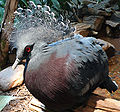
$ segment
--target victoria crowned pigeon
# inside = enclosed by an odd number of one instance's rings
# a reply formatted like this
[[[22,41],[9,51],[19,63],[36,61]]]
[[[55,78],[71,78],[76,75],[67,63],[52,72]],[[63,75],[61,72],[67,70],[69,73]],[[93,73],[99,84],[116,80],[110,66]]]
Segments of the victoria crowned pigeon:
[[[92,92],[98,87],[105,88],[111,93],[117,90],[117,86],[111,79],[108,75],[109,74],[108,65],[108,60],[106,54],[95,38],[89,37],[84,38],[79,35],[69,35],[65,32],[69,32],[66,28],[63,33],[64,36],[68,36],[67,38],[58,40],[55,42],[48,43],[45,39],[48,38],[55,38],[62,31],[62,27],[58,30],[55,24],[54,26],[56,29],[52,27],[45,27],[49,24],[45,24],[44,21],[40,20],[41,24],[37,26],[27,28],[25,29],[21,27],[22,31],[18,31],[13,33],[10,38],[11,43],[17,48],[16,60],[12,67],[14,69],[21,60],[26,59],[24,74],[24,81],[26,86],[32,95],[44,104],[50,110],[57,112],[63,112],[71,110],[75,108],[80,105],[83,105],[89,97]],[[15,41],[12,43],[11,41]]]

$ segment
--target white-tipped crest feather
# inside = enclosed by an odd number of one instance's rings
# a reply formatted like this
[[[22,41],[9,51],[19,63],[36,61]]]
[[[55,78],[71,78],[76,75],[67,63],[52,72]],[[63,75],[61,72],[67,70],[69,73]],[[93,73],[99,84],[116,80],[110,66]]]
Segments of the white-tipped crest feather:
[[[19,21],[18,25],[17,23],[9,39],[10,44],[13,48],[17,48],[28,45],[28,44],[32,44],[39,41],[43,41],[47,43],[50,43],[56,41],[60,39],[64,39],[67,35],[68,38],[72,33],[73,35],[74,28],[70,27],[69,21],[68,23],[66,20],[66,24],[64,21],[63,23],[63,18],[61,15],[61,20],[55,18],[55,14],[50,10],[49,6],[46,6],[46,5],[43,7],[39,5],[37,6],[32,2],[30,2],[30,8],[26,9],[18,8],[18,9],[15,13],[16,17]],[[34,9],[33,7],[34,5]]]

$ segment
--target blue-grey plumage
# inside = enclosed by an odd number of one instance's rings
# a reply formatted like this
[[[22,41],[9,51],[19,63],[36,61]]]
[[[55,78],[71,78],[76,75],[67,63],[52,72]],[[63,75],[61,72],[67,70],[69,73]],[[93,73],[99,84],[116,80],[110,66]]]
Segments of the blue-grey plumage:
[[[108,62],[106,54],[100,45],[96,43],[96,39],[92,37],[88,37],[86,38],[73,38],[56,44],[52,46],[52,44],[47,44],[43,42],[41,42],[41,47],[37,48],[38,44],[34,45],[33,49],[31,52],[30,60],[28,66],[25,76],[25,83],[28,89],[33,95],[47,106],[50,110],[61,111],[61,112],[65,110],[70,109],[82,104],[86,101],[87,98],[95,88],[100,86],[104,86],[105,81],[109,80],[108,73]],[[115,88],[116,89],[112,88],[109,90],[111,92],[116,90],[117,88],[114,84],[114,83],[108,83],[109,87],[112,84],[113,84]],[[107,87],[104,88],[108,89]]]
[[[29,91],[39,100],[46,105],[47,108],[54,111],[61,112],[71,109],[75,108],[76,106],[81,105],[87,100],[90,95],[97,87],[106,88],[109,92],[116,91],[117,87],[108,76],[109,72],[108,67],[108,61],[107,56],[103,49],[102,48],[98,43],[96,39],[92,37],[88,37],[84,38],[79,35],[75,35],[71,38],[69,38],[48,44],[45,42],[41,40],[42,41],[31,41],[30,45],[28,44],[24,44],[24,48],[20,47],[21,49],[20,51],[18,47],[17,55],[17,59],[21,60],[21,59],[26,58],[27,60],[25,68],[24,77],[25,83]],[[19,62],[18,60],[16,61]]]
[[[83,105],[93,91],[98,87],[105,88],[111,93],[117,90],[117,85],[112,81],[108,75],[109,74],[108,65],[108,61],[107,56],[105,52],[99,43],[95,38],[91,37],[85,37],[85,38],[80,35],[75,35],[73,31],[74,28],[70,27],[68,23],[66,25],[62,22],[56,20],[51,12],[47,13],[42,10],[38,12],[37,8],[43,9],[41,7],[37,7],[34,12],[36,13],[31,16],[28,15],[23,21],[25,23],[19,26],[17,30],[13,32],[9,40],[11,45],[17,49],[16,61],[11,68],[15,69],[17,65],[21,60],[26,59],[24,74],[24,80],[25,84],[30,92],[39,100],[46,105],[47,108],[53,111],[58,112],[62,112],[76,108],[78,106]],[[39,18],[32,16],[37,15]]]
[[[105,52],[99,44],[98,44],[96,39],[92,37],[88,37],[84,38],[78,35],[77,34],[77,39],[76,36],[75,34],[72,38],[64,39],[66,40],[59,41],[49,44],[41,40],[42,41],[32,41],[29,46],[29,44],[25,44],[23,48],[21,46],[21,50],[18,49],[17,54],[17,60],[14,65],[13,66],[14,69],[16,65],[19,61],[17,61],[26,58],[27,60],[25,68],[24,77],[25,83],[29,91],[39,100],[46,105],[47,108],[54,111],[61,112],[66,111],[66,110],[75,108],[76,106],[84,104],[84,103],[93,91],[98,87],[104,88],[108,90],[109,92],[116,91],[117,87],[108,76],[109,72],[108,67],[108,61],[107,56]]]

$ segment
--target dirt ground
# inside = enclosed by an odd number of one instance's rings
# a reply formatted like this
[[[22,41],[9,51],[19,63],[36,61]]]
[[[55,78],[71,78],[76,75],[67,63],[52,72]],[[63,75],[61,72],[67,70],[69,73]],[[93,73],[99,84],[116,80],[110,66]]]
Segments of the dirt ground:
[[[31,101],[32,97],[32,96],[27,89],[25,85],[23,85],[21,86],[16,88],[8,92],[2,93],[2,95],[8,95],[12,96],[10,95],[15,96],[20,97],[20,98],[10,101],[11,102],[7,105],[6,106],[1,112],[34,112],[30,110],[29,107],[29,102]]]

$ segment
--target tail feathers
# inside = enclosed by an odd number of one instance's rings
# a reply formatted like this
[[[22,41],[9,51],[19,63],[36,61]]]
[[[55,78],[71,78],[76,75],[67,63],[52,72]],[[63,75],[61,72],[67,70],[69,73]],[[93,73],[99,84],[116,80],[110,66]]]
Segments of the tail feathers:
[[[109,76],[100,86],[100,88],[107,89],[110,93],[115,92],[118,88],[118,86],[114,80],[113,82]]]

